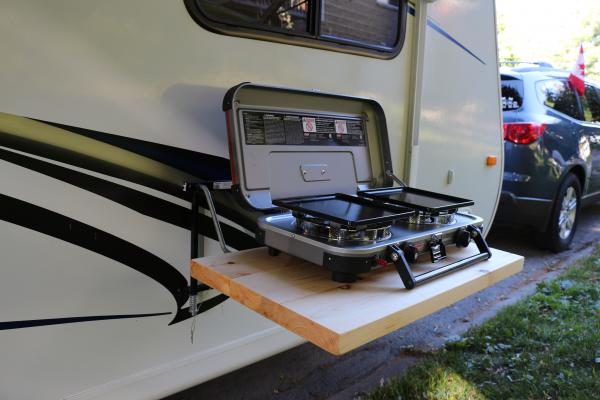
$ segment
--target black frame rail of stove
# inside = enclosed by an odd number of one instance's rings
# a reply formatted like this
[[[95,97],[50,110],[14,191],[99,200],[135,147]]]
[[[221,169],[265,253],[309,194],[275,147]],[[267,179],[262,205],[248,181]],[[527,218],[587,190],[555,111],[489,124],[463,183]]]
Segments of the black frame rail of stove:
[[[405,255],[409,254],[414,258],[410,261],[416,261],[418,254],[407,250],[407,245],[403,248],[394,244],[388,246],[387,251],[387,261],[393,263],[406,289],[412,289],[421,284],[484,260],[491,258],[492,254],[490,249],[486,242],[480,229],[472,224],[457,232],[457,247],[468,247],[472,238],[478,249],[479,253],[466,258],[431,270],[417,275],[413,273]],[[432,259],[433,263],[446,257],[445,247],[440,238],[438,243],[430,243]]]
[[[468,247],[472,239],[478,249],[479,253],[458,261],[415,275],[412,271],[407,256],[412,262],[416,261],[418,253],[412,252],[405,246],[401,247],[395,244],[388,245],[386,257],[388,262],[393,263],[406,289],[412,289],[421,284],[484,260],[491,258],[492,254],[479,227],[470,225],[458,231],[456,243],[457,247]],[[230,252],[226,245],[210,190],[225,190],[231,188],[231,182],[225,181],[196,181],[194,182],[184,182],[183,191],[192,193],[191,210],[192,215],[191,232],[191,249],[190,253],[191,259],[199,258],[198,231],[198,219],[200,192],[202,192],[209,209],[218,241],[224,254]],[[197,296],[201,291],[210,290],[209,286],[200,283],[194,278],[190,276],[189,294],[190,298],[190,312],[194,317],[198,311]],[[433,263],[446,257],[445,246],[441,240],[437,243],[430,243],[432,258]]]

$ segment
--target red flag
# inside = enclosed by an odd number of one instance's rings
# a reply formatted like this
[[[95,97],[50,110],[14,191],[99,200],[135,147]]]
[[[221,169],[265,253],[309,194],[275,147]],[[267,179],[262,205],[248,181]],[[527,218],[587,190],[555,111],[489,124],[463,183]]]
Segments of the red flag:
[[[584,56],[584,52],[582,44],[581,44],[578,58],[576,63],[574,67],[569,76],[569,80],[578,93],[583,96],[585,92],[585,85],[584,81],[585,73]]]

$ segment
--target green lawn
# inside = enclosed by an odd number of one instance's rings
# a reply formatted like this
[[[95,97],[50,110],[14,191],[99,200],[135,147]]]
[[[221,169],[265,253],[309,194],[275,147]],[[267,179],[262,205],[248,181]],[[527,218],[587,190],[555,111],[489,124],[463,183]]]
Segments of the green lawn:
[[[497,316],[478,327],[472,328],[458,341],[448,344],[441,350],[411,368],[407,374],[390,381],[363,398],[368,399],[442,399],[446,400],[455,399],[600,399],[600,246],[594,255],[579,263],[555,280],[538,285],[536,293],[514,305],[504,308]]]

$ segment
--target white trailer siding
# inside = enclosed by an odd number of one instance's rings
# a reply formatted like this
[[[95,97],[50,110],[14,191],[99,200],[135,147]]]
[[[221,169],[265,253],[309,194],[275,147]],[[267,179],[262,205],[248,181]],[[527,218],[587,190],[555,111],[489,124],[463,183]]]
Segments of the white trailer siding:
[[[503,143],[497,57],[494,1],[438,1],[429,6],[429,24],[426,36],[418,144],[413,149],[414,158],[410,174],[410,185],[460,196],[467,196],[476,202],[470,211],[486,219],[486,233],[493,218],[500,192],[498,183],[502,181],[503,167]],[[497,157],[497,164],[491,167],[486,165],[486,159],[489,155]],[[449,173],[454,175],[450,184],[448,178]],[[445,35],[451,33],[451,40]]]
[[[189,15],[182,1],[146,0],[115,1],[36,1],[6,0],[0,14],[0,112],[74,126],[228,158],[225,121],[220,102],[228,88],[245,81],[375,98],[385,110],[395,174],[406,178],[407,126],[413,19],[409,14],[406,43],[398,56],[388,60],[211,33],[198,25]],[[0,327],[0,397],[13,399],[90,398],[138,399],[162,397],[297,345],[302,340],[230,300],[198,316],[194,344],[190,343],[190,320],[169,325],[178,308],[170,294],[150,277],[97,253],[10,222],[0,221],[0,253],[3,257],[0,285]],[[447,38],[428,29],[422,120],[416,183],[425,188],[474,198],[479,205],[472,210],[491,221],[500,184],[501,161],[495,170],[480,168],[480,152],[500,155],[497,101],[495,49],[493,34],[493,2],[441,0],[429,8],[434,21],[487,62],[483,65]],[[0,194],[93,227],[158,257],[184,277],[188,276],[189,230],[157,220],[93,192],[5,160],[0,160]],[[181,207],[189,207],[189,202],[143,185],[2,146],[5,151],[75,171],[142,192]],[[168,314],[146,317],[89,321],[8,329],[9,322],[89,316],[143,314]],[[456,170],[455,184],[446,186],[442,177],[450,167]],[[217,251],[214,241],[206,240],[206,253]],[[447,5],[457,8],[455,13],[443,13]],[[474,157],[462,157],[467,147]],[[477,140],[458,143],[471,135]]]

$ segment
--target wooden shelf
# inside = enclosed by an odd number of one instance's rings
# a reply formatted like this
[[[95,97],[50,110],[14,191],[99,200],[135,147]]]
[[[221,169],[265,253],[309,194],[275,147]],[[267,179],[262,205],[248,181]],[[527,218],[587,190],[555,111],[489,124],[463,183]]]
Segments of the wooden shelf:
[[[405,289],[395,269],[389,266],[362,275],[363,280],[350,284],[344,284],[331,281],[329,271],[322,267],[283,253],[275,257],[269,256],[266,248],[259,248],[224,255],[207,257],[192,260],[191,273],[194,278],[208,285],[329,352],[338,355],[345,353],[462,299],[520,271],[523,265],[523,257],[492,248],[492,258],[424,284],[410,291]],[[459,251],[449,248],[447,262],[452,262],[476,253],[477,249],[473,246]],[[431,264],[423,261],[413,272],[418,273],[431,268]]]

